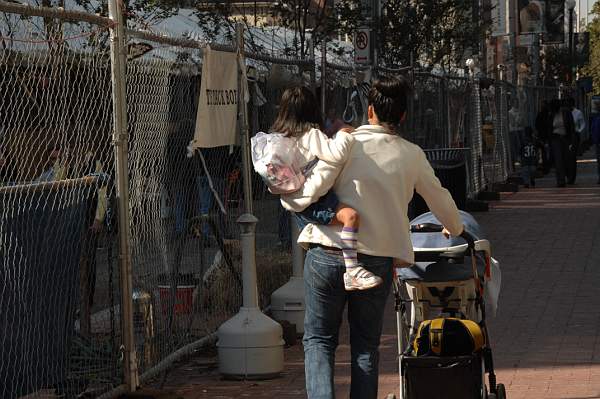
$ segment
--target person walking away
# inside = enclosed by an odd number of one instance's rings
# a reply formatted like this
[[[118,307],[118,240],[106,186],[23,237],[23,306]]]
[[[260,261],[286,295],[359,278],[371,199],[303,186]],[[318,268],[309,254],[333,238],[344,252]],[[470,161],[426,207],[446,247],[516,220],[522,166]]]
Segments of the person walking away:
[[[591,141],[595,148],[596,156],[597,167],[598,179],[597,183],[600,184],[600,101],[595,101],[592,105],[592,111],[590,127]]]
[[[537,135],[537,143],[542,155],[542,171],[544,175],[549,173],[551,166],[551,154],[550,139],[552,131],[552,117],[549,102],[544,100],[542,104],[541,108],[536,117],[535,124]]]
[[[581,155],[582,148],[581,143],[584,141],[585,135],[586,124],[585,119],[583,112],[576,107],[575,101],[572,97],[567,99],[567,104],[571,111],[574,120],[575,136],[576,145],[575,149],[577,155]]]
[[[521,150],[522,168],[522,177],[526,188],[535,187],[535,173],[538,162],[538,150],[533,137],[533,130],[530,126],[525,128],[523,146]]]
[[[565,171],[568,185],[572,185],[575,184],[577,172],[577,159],[580,141],[578,131],[577,133],[571,106],[568,99],[564,99],[561,104],[561,111],[563,114],[563,118],[566,122],[568,146],[567,147],[567,151]]]
[[[509,134],[511,147],[511,151],[512,161],[513,165],[520,162],[521,138],[522,133],[521,124],[521,115],[518,109],[518,103],[516,99],[512,101],[511,109],[509,111]]]
[[[362,291],[345,291],[343,281],[344,267],[342,225],[309,224],[303,229],[298,242],[308,249],[304,270],[305,304],[304,342],[307,395],[309,399],[333,399],[335,395],[334,372],[336,348],[338,344],[339,331],[347,303],[347,318],[350,331],[351,373],[350,399],[376,399],[378,394],[379,348],[385,310],[385,304],[391,289],[394,257],[407,266],[414,264],[414,255],[409,233],[408,206],[415,191],[423,197],[431,210],[452,235],[460,235],[464,228],[456,206],[449,192],[441,185],[421,148],[399,136],[399,124],[406,116],[411,89],[407,79],[393,77],[373,82],[368,97],[368,125],[358,127],[351,135],[355,140],[343,169],[320,160],[300,190],[282,198],[285,206],[292,211],[301,210],[333,189],[341,202],[356,210],[361,217],[361,232],[357,238],[358,261],[366,269],[383,279],[383,283],[373,289]]]
[[[561,100],[556,99],[551,103],[552,126],[551,145],[553,158],[556,171],[556,181],[557,187],[565,187],[565,183],[567,176],[572,178],[572,173],[567,173],[567,168],[570,168],[569,157],[570,146],[574,132],[574,125],[571,111],[561,105]]]
[[[567,102],[573,116],[573,121],[575,125],[575,138],[577,142],[576,151],[577,151],[577,155],[581,155],[583,149],[582,144],[585,138],[585,118],[582,113],[575,105],[575,99],[570,96]]]

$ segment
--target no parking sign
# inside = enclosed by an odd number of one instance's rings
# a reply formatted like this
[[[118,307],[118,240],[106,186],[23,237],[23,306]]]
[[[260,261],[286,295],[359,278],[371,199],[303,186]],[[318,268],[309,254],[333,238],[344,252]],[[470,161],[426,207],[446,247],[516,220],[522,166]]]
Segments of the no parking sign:
[[[367,28],[361,28],[356,31],[354,37],[355,62],[361,64],[366,64],[370,63],[370,49],[371,45],[370,41],[370,30]]]

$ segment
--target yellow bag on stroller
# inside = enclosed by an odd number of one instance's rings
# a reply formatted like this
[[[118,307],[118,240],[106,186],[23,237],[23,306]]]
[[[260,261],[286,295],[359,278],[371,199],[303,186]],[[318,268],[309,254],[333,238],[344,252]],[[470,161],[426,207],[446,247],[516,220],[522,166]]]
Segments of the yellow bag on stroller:
[[[420,325],[413,343],[413,354],[417,356],[424,356],[428,355],[439,356],[455,356],[468,355],[478,351],[484,347],[485,343],[485,336],[480,326],[475,322],[470,320],[454,318],[438,318],[436,319],[423,321]]]

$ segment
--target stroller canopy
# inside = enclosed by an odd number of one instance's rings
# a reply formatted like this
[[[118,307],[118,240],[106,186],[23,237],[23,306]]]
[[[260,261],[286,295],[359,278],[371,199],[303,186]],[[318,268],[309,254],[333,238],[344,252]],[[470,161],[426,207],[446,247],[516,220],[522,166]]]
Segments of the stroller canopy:
[[[437,282],[458,281],[467,280],[473,278],[471,262],[470,257],[465,256],[464,262],[456,263],[452,263],[443,259],[436,262],[418,262],[410,268],[401,268],[397,270],[398,277],[402,280],[419,280],[429,282]],[[413,248],[428,248],[432,249],[439,248],[443,248],[462,245],[466,242],[460,237],[452,237],[448,240],[440,233],[411,233],[411,237]],[[472,234],[476,239],[483,239],[484,235],[480,226],[473,217],[468,212],[460,211],[461,217],[466,230]],[[440,224],[437,218],[430,212],[419,216],[411,221],[411,225],[426,223]],[[485,271],[485,262],[482,256],[477,255],[477,265],[480,276],[483,276]]]

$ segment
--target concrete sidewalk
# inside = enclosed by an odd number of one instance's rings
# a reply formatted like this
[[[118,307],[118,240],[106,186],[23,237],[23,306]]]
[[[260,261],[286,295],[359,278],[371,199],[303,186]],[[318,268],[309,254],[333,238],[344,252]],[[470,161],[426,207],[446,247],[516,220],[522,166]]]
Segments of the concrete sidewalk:
[[[538,188],[503,195],[502,200],[491,204],[490,212],[475,214],[493,245],[493,254],[501,263],[503,281],[498,315],[490,324],[498,381],[506,384],[509,399],[558,398],[583,399],[600,398],[600,186],[596,184],[596,163],[580,162],[578,184],[565,188],[554,188],[553,176],[538,180]],[[165,387],[185,398],[305,398],[303,354],[301,344],[285,350],[286,365],[284,374],[276,380],[255,382],[235,382],[220,380],[215,357],[191,359],[169,374]],[[381,351],[380,397],[397,390],[398,380],[396,354],[395,314],[389,300]],[[343,326],[340,346],[337,353],[336,384],[339,399],[348,397],[350,366],[347,326]]]

